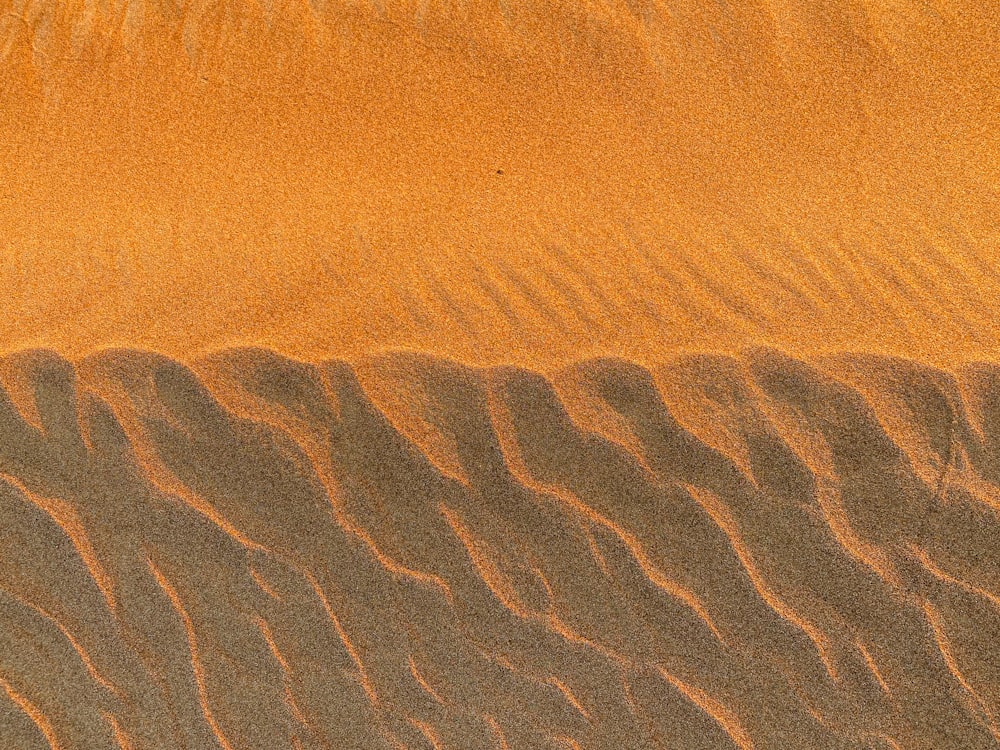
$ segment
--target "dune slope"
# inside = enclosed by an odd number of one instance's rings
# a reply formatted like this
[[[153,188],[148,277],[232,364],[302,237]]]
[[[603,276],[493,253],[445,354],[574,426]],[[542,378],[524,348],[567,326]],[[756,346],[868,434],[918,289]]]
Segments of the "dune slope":
[[[186,365],[137,350],[108,350],[72,363],[47,350],[24,351],[0,361],[0,714],[5,746],[26,750],[437,748],[740,748],[995,748],[1000,735],[1000,439],[1000,367],[977,362],[945,371],[886,357],[846,355],[805,362],[766,348],[735,357],[689,355],[649,369],[618,359],[583,360],[548,377],[515,366],[476,369],[415,353],[307,364],[260,349],[230,349]]]
[[[810,357],[825,350],[877,351],[934,363],[994,357],[998,346],[1000,211],[1000,20],[995,3],[978,0],[543,0],[418,0],[184,0],[0,0],[0,337],[3,352],[42,346],[75,358],[109,345],[150,349],[183,359],[233,345],[265,346],[310,361],[406,347],[481,365],[513,364],[544,370],[594,356],[617,356],[649,364],[682,350],[734,353],[759,344]]]

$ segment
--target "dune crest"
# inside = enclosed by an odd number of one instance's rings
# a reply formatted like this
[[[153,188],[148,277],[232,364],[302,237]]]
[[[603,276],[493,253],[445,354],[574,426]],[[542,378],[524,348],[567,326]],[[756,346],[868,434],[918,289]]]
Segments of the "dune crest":
[[[262,349],[230,349],[186,365],[136,350],[108,350],[72,363],[47,351],[24,352],[0,362],[0,725],[13,748],[73,750],[140,748],[698,748],[993,748],[1000,739],[1000,574],[1000,440],[995,433],[1000,367],[980,361],[945,371],[894,358],[852,354],[807,362],[767,348],[732,357],[691,355],[648,368],[617,359],[583,360],[548,378],[520,367],[473,368],[433,357],[400,353],[359,363],[295,361]]]

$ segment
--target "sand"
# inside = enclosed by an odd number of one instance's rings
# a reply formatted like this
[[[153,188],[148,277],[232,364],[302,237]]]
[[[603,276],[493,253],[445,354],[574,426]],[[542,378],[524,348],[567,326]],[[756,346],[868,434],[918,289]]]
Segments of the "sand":
[[[0,0],[0,750],[974,750],[1000,747],[1000,16],[994,3],[969,0],[571,0],[462,2],[318,0]]]
[[[675,352],[735,353],[763,344],[800,356],[837,351],[873,351],[945,366],[955,357],[993,359],[997,350],[1000,283],[995,266],[1000,208],[1000,17],[991,3],[974,1],[756,0],[470,3],[231,0],[224,2],[6,0],[0,8],[0,227],[4,266],[0,289],[0,341],[5,352],[39,345],[75,358],[109,346],[139,347],[184,359],[234,345],[264,346],[310,361],[406,348],[478,365],[514,364],[548,371],[591,356],[619,356],[652,365]]]
[[[1000,545],[999,368],[977,362],[945,372],[897,359],[853,356],[807,363],[767,348],[740,357],[689,356],[650,370],[619,359],[584,360],[551,377],[512,366],[476,369],[424,355],[386,354],[352,366],[338,359],[310,365],[260,349],[230,349],[187,365],[136,350],[107,351],[72,364],[50,351],[26,352],[3,360],[0,396],[0,685],[0,721],[6,746],[17,750],[361,748],[644,748],[995,748],[1000,738]]]

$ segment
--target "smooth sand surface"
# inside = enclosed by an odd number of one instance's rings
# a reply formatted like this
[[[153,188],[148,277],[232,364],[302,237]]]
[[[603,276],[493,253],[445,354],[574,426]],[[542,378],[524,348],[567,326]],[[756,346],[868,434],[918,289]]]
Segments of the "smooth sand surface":
[[[327,0],[186,0],[2,0],[0,11],[0,350],[42,346],[75,358],[106,346],[138,347],[185,359],[232,345],[261,345],[310,361],[406,347],[477,365],[512,364],[547,370],[591,356],[613,355],[650,365],[677,351],[735,352],[766,344],[799,356],[841,350],[879,351],[947,365],[953,357],[992,359],[1000,341],[1000,281],[996,269],[1000,207],[1000,16],[995,3],[978,0],[573,0],[438,2]]]
[[[0,362],[0,722],[4,747],[16,750],[402,748],[425,750],[815,748],[964,750],[996,748],[1000,737],[1000,367],[977,362],[945,372],[897,359],[859,355],[806,362],[763,348],[740,357],[690,356],[648,369],[614,358],[582,361],[550,377],[511,366],[475,369],[426,355],[388,354],[351,365],[339,360],[307,365],[261,349],[232,349],[187,365],[136,350],[107,351],[72,364],[50,351],[21,352]]]

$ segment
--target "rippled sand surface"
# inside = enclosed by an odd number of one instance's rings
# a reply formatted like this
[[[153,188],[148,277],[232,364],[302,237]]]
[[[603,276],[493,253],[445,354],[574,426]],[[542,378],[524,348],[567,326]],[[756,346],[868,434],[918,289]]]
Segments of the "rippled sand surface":
[[[1000,11],[991,0],[0,0],[0,750],[1000,750],[1000,363]]]
[[[510,366],[479,369],[409,352],[307,364],[258,348],[224,350],[188,365],[136,350],[107,350],[72,363],[47,350],[25,351],[0,361],[0,745],[18,750],[272,749],[785,748],[996,748],[1000,734],[1000,366],[978,362],[940,371],[902,359],[856,355],[801,361],[769,348],[737,356],[687,356],[646,368],[612,357],[581,361],[549,375]]]

